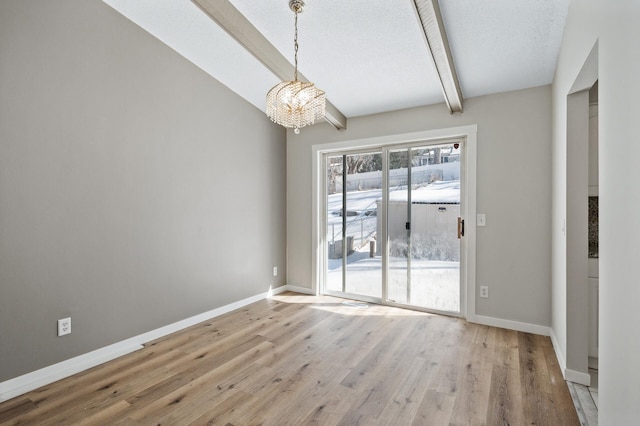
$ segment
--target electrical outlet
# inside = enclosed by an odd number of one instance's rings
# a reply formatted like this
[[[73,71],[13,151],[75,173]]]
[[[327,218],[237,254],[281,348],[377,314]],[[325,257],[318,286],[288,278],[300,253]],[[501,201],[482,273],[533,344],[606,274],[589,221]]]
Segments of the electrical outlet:
[[[480,286],[480,298],[489,298],[489,287],[487,286]]]
[[[278,275],[278,269],[277,267],[273,267],[273,275],[274,277]]]
[[[58,336],[63,336],[69,334],[71,334],[71,319],[70,317],[58,320]]]

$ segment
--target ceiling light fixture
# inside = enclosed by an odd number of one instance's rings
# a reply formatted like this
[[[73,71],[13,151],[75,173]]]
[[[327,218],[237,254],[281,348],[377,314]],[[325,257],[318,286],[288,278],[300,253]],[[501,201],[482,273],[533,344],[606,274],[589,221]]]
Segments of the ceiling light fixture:
[[[266,113],[273,122],[288,128],[293,128],[295,133],[299,134],[300,128],[313,124],[317,120],[324,118],[326,102],[325,92],[319,89],[312,82],[303,82],[298,80],[298,14],[303,12],[305,4],[303,0],[290,0],[289,6],[295,15],[294,49],[295,67],[294,80],[280,82],[267,93],[266,100]]]

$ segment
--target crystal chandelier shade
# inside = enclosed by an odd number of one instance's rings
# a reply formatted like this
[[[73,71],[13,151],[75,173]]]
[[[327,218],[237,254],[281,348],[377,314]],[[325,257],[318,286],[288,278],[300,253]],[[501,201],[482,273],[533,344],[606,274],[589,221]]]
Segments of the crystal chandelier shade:
[[[326,105],[325,92],[319,89],[312,82],[303,82],[298,80],[298,31],[297,27],[298,13],[302,12],[304,5],[303,0],[290,0],[289,5],[291,9],[295,14],[295,33],[294,40],[295,62],[295,72],[293,81],[284,81],[275,85],[266,95],[266,113],[273,122],[288,128],[293,128],[297,134],[300,128],[311,125],[316,121],[324,118]]]
[[[267,108],[266,112],[272,121],[285,127],[290,128],[299,129],[308,125],[312,125],[316,121],[324,118],[326,101],[325,100],[324,91],[320,90],[312,83],[295,80],[282,82],[273,87],[267,94]]]

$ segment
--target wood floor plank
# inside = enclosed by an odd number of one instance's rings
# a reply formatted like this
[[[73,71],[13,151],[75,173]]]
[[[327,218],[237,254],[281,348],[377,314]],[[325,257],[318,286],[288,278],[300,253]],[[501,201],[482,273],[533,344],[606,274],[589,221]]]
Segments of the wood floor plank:
[[[6,422],[13,418],[17,418],[37,409],[37,405],[29,398],[21,398],[19,397],[4,403],[0,407],[0,423]]]
[[[551,397],[551,402],[554,409],[558,416],[557,418],[559,423],[565,425],[576,425],[580,424],[571,394],[563,391],[567,386],[562,375],[550,338],[543,337],[544,342],[542,348],[547,367],[549,386]]]
[[[370,371],[373,381],[369,381],[367,385],[367,392],[362,392],[366,396],[357,409],[357,413],[369,418],[377,419],[381,422],[386,423],[397,420],[391,413],[386,417],[381,415],[389,404],[407,404],[407,397],[402,398],[402,402],[393,399],[394,394],[406,383],[411,380],[412,374],[415,370],[422,370],[426,363],[424,359],[417,356],[422,351],[419,343],[406,347],[399,345],[396,351],[389,351],[392,355],[392,359],[388,362],[380,362],[375,370]],[[412,321],[399,321],[395,333],[401,341],[419,342],[421,336],[426,335],[428,323],[426,319],[414,325]],[[408,330],[407,334],[403,334],[402,330]]]
[[[333,392],[326,392],[322,395],[316,398],[316,403],[306,415],[302,417],[299,424],[304,425],[334,425],[338,424],[350,407],[350,404],[348,396],[351,391],[338,385]]]
[[[535,336],[523,333],[518,333],[520,362],[521,367],[520,371],[522,391],[523,394],[525,417],[531,418],[535,424],[548,424],[549,420],[543,410],[545,409],[547,395],[545,394],[544,385],[545,380],[540,378],[545,374],[541,356],[536,344],[537,340]]]
[[[117,403],[110,405],[102,410],[95,412],[94,414],[82,416],[82,418],[75,423],[79,426],[94,426],[100,424],[111,424],[114,418],[120,413],[124,411],[130,407],[130,404],[123,400],[117,401]]]
[[[141,350],[0,404],[0,425],[36,424],[93,425],[199,425],[212,424],[235,425],[375,425],[386,424],[443,425],[578,425],[577,415],[548,337],[534,335],[468,323],[463,320],[384,306],[344,304],[342,299],[283,293],[146,344]]]
[[[385,326],[388,322],[387,316],[380,314],[375,314],[373,310],[367,310],[367,312],[357,316],[349,315],[350,324],[339,333],[331,346],[326,348],[333,364],[340,365],[346,368],[351,369],[355,368],[384,337],[387,331]]]
[[[497,329],[496,352],[491,380],[491,388],[490,393],[496,402],[488,407],[486,425],[516,425],[525,424],[523,413],[523,404],[521,392],[512,392],[520,387],[519,363],[518,340],[517,332],[503,329]]]
[[[513,394],[508,390],[513,388],[514,371],[506,367],[499,365],[494,365],[493,372],[491,378],[491,393],[496,402],[488,407],[486,424],[505,425],[514,425],[523,424],[523,417],[521,412],[516,407],[519,405],[514,400],[519,399],[517,394]]]
[[[411,424],[416,426],[429,425],[449,425],[455,402],[455,396],[450,394],[442,393],[432,390],[428,390],[425,395],[412,423]]]
[[[449,394],[454,395],[458,389],[458,381],[460,366],[459,358],[466,353],[466,345],[471,337],[469,330],[473,328],[465,324],[459,324],[455,322],[449,322],[442,332],[440,332],[440,340],[437,344],[440,349],[436,356],[433,358],[438,367],[437,372],[429,388],[437,393]]]
[[[458,368],[459,373],[456,388],[456,398],[451,420],[453,424],[481,425],[485,423],[488,407],[486,401],[490,399],[489,395],[493,365],[492,358],[494,354],[493,333],[489,336],[487,335],[488,327],[484,326],[473,327],[473,333],[470,340],[463,346],[463,350],[460,354]]]
[[[311,380],[304,379],[297,387],[290,387],[289,398],[282,398],[278,403],[279,408],[277,416],[271,416],[267,419],[267,423],[276,425],[290,422],[294,424],[308,424],[306,419],[314,419],[318,422],[323,416],[332,415],[339,419],[338,415],[343,415],[351,406],[341,404],[342,400],[350,401],[350,392],[338,385],[340,381],[346,374],[345,369],[336,364],[333,369],[323,368],[314,370]]]
[[[41,394],[35,391],[38,408],[23,417],[24,422],[37,422],[41,424],[67,424],[117,403],[118,400],[126,398],[128,394],[144,389],[155,382],[171,375],[161,364],[177,354],[172,352],[160,357],[146,358],[147,362],[114,373],[109,367],[106,371],[113,373],[109,376],[100,376],[98,381],[87,383],[85,377],[80,378],[78,385],[69,387],[67,383],[62,387],[66,392],[55,392],[43,399]]]
[[[305,363],[297,368],[294,373],[286,379],[275,383],[273,390],[267,398],[262,398],[257,404],[253,404],[239,424],[255,424],[272,425],[295,424],[294,419],[296,416],[295,411],[305,407],[311,402],[309,401],[301,401],[295,397],[304,394],[310,395],[313,391],[313,388],[318,387],[324,372],[315,368]]]
[[[179,419],[180,424],[201,425],[215,425],[220,424],[224,425],[229,423],[228,420],[232,418],[243,402],[245,402],[253,397],[246,393],[238,390],[234,390],[227,393],[226,398],[211,406],[207,410],[192,421],[188,421],[187,419]]]
[[[409,334],[409,330],[407,328],[398,330],[391,328],[388,331],[386,336],[373,348],[368,352],[366,357],[359,362],[352,371],[340,384],[351,389],[361,389],[369,385],[376,377],[376,373],[383,372],[385,368],[392,364],[394,352],[389,349],[394,349],[398,347],[401,340]]]
[[[254,347],[218,366],[209,371],[198,369],[199,373],[182,386],[166,394],[143,406],[137,407],[132,404],[133,413],[127,416],[133,419],[148,423],[151,419],[156,419],[165,415],[171,411],[181,411],[188,412],[194,407],[192,401],[198,398],[199,392],[206,392],[208,397],[212,394],[216,396],[230,389],[219,389],[213,385],[219,377],[231,371],[246,363],[251,362],[265,351],[273,350],[272,343],[263,341]]]
[[[430,377],[435,369],[429,367],[429,362],[425,359],[421,357],[416,357],[408,371],[409,374],[396,386],[388,388],[392,393],[389,398],[381,413],[379,414],[378,419],[386,423],[409,424],[413,421],[420,407],[430,381]]]

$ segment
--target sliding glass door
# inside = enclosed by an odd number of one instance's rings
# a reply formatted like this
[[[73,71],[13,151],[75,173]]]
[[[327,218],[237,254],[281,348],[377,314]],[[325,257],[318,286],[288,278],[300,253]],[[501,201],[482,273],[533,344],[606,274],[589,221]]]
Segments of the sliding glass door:
[[[456,313],[460,312],[460,237],[458,233],[458,220],[460,216],[460,143],[449,143],[388,150],[389,168],[387,189],[388,249],[387,302],[395,303],[430,310]]]
[[[324,288],[325,293],[437,312],[460,313],[460,236],[457,232],[460,214],[462,145],[459,141],[449,143],[415,144],[398,147],[382,147],[378,150],[325,154],[326,179],[325,184],[326,207],[325,218],[326,238]]]

